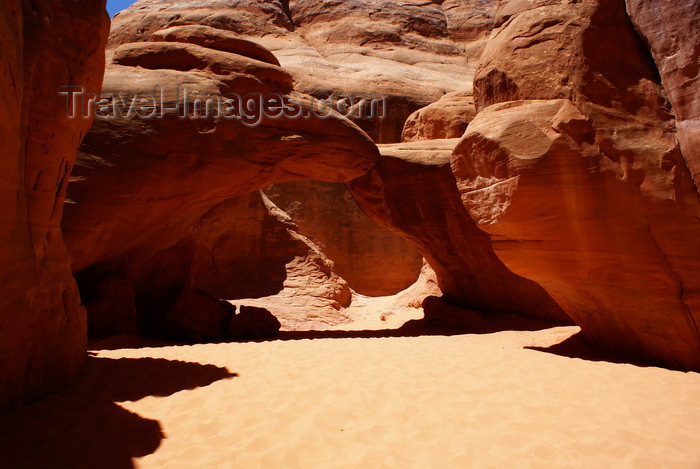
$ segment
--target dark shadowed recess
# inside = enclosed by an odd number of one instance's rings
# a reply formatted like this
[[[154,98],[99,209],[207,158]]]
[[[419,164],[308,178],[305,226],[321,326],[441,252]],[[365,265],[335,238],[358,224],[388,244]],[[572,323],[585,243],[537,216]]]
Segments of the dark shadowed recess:
[[[117,402],[135,401],[148,396],[168,396],[180,391],[209,385],[217,381],[238,376],[219,366],[152,358],[123,358],[117,359],[89,357],[85,370],[72,388],[4,416],[0,422],[0,468],[25,469],[134,469],[132,458],[145,456],[155,452],[164,436],[160,423],[123,409]]]

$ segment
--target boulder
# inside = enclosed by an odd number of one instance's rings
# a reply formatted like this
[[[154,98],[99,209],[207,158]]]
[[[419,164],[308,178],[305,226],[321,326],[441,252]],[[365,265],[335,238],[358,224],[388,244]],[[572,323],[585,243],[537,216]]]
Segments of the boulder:
[[[236,308],[226,301],[219,300],[204,293],[192,290],[183,290],[167,312],[161,330],[162,335],[172,340],[195,343],[214,341],[228,338],[229,332],[229,324],[235,313]]]
[[[474,117],[476,113],[472,92],[453,92],[445,95],[435,102],[411,114],[406,121],[402,133],[402,141],[406,142],[439,139],[458,138],[462,136],[469,123]]]
[[[278,335],[281,325],[278,319],[265,308],[250,306],[241,306],[239,313],[231,317],[230,322],[230,336],[235,339],[248,339],[257,340],[274,338]]]

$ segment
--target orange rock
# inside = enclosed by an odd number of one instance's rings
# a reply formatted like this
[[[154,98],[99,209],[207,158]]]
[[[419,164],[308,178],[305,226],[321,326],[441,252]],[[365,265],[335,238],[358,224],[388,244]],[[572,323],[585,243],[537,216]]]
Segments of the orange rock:
[[[122,298],[132,296],[140,314],[138,319],[139,329],[147,335],[187,341],[222,339],[227,337],[227,328],[197,327],[195,318],[216,316],[221,308],[215,305],[222,299],[251,306],[265,306],[275,313],[287,329],[311,329],[324,325],[347,322],[349,317],[341,310],[350,304],[352,293],[346,282],[333,271],[333,263],[306,238],[298,234],[296,226],[289,217],[259,192],[255,192],[219,203],[203,215],[172,244],[145,244],[116,259],[96,264],[78,274],[82,295],[89,300],[88,307],[90,334],[128,332],[136,324],[123,321],[116,303],[112,303],[113,310],[95,310],[95,302],[99,305],[107,299],[103,285],[117,273],[131,282],[133,292],[122,290]],[[189,317],[186,308],[173,306],[183,291],[196,291],[203,310]],[[202,319],[205,324],[219,324],[216,320],[210,321]],[[187,324],[194,326],[188,333]]]
[[[242,195],[275,182],[311,179],[341,182],[361,175],[374,164],[379,154],[374,144],[358,127],[336,113],[323,118],[316,115],[308,96],[292,91],[292,77],[279,66],[274,56],[266,49],[213,22],[210,10],[198,8],[181,12],[189,18],[201,19],[203,24],[173,25],[154,9],[141,20],[140,32],[131,30],[140,10],[158,2],[141,2],[115,20],[107,56],[108,62],[103,93],[126,97],[162,90],[169,109],[154,119],[141,119],[136,114],[117,119],[98,119],[81,148],[70,188],[63,228],[75,271],[81,279],[98,279],[115,271],[132,281],[140,331],[153,335],[187,336],[181,327],[168,328],[171,306],[184,289],[210,296],[212,301],[248,299],[267,298],[285,305],[283,312],[275,310],[287,328],[313,327],[307,323],[339,323],[349,319],[340,309],[350,304],[351,292],[346,282],[332,271],[332,264],[317,248],[299,234],[284,214],[258,194]],[[185,84],[205,97],[231,94],[272,93],[294,101],[306,115],[297,117],[259,115],[258,125],[229,118],[183,118],[173,111],[176,99],[193,104],[196,94],[185,100],[178,87]],[[96,293],[90,282],[80,281],[86,298]],[[318,320],[306,321],[310,307]],[[214,337],[194,329],[193,336]],[[103,324],[107,327],[122,328],[122,323]],[[236,15],[234,9],[225,12],[228,18]],[[88,312],[104,313],[94,306]]]
[[[379,145],[382,155],[377,165],[366,175],[347,184],[361,208],[374,221],[401,234],[414,243],[436,273],[438,284],[446,300],[473,309],[510,312],[556,321],[568,321],[568,317],[540,286],[509,271],[494,253],[490,237],[479,229],[464,209],[449,164],[451,153],[458,139],[446,139],[396,144]]]
[[[100,87],[104,65],[104,50],[109,22],[103,2],[76,3],[67,1],[7,0],[0,7],[0,45],[3,51],[3,59],[0,64],[0,138],[3,148],[0,176],[0,363],[0,412],[11,406],[32,400],[61,388],[73,378],[85,358],[86,344],[85,311],[79,303],[77,287],[70,273],[70,262],[61,237],[60,222],[66,185],[79,143],[90,124],[89,120],[66,118],[64,98],[58,94],[59,86],[81,85],[88,91],[96,91]]]
[[[654,66],[629,24],[621,1],[543,2],[503,2],[496,21],[501,26],[491,35],[475,80],[475,100],[479,111],[454,151],[452,165],[465,206],[480,228],[491,234],[495,252],[510,270],[542,285],[582,328],[587,338],[602,347],[640,359],[686,369],[700,369],[700,341],[696,324],[700,303],[700,205],[693,182],[678,146],[673,120]]]
[[[185,84],[202,95],[218,97],[224,94],[270,93],[296,100],[308,116],[299,118],[269,117],[257,109],[250,112],[259,118],[259,126],[247,125],[239,119],[181,118],[173,111],[165,112],[162,118],[141,119],[134,115],[125,118],[97,120],[83,142],[69,190],[70,204],[66,207],[63,230],[76,272],[96,263],[115,258],[141,245],[165,246],[174,244],[186,229],[218,203],[278,181],[311,178],[332,181],[342,181],[362,175],[376,160],[378,153],[372,141],[355,125],[338,115],[321,118],[311,112],[308,97],[292,91],[290,76],[278,66],[235,53],[182,42],[141,42],[116,45],[110,51],[103,92],[128,97],[150,95],[159,86],[167,100],[183,99],[181,88]],[[250,55],[251,46],[246,42],[227,42],[227,49],[241,46],[244,54]],[[201,42],[201,31],[197,28],[194,41]],[[184,100],[194,106],[195,94]]]
[[[180,28],[207,26],[226,36],[213,38],[209,32],[196,32],[196,45],[221,44],[234,35],[252,40],[272,51],[282,65],[293,77],[296,90],[323,99],[333,96],[334,100],[385,98],[384,118],[359,118],[360,112],[354,107],[355,122],[377,142],[399,142],[405,119],[413,112],[437,100],[446,93],[470,88],[474,68],[492,25],[496,2],[491,0],[449,0],[441,2],[382,0],[366,0],[350,2],[318,2],[306,0],[280,1],[247,0],[227,3],[224,9],[219,1],[180,2],[169,0],[143,0],[115,17],[110,39],[111,46],[127,43],[160,40],[180,40],[183,34],[193,35],[194,31],[183,32]]]

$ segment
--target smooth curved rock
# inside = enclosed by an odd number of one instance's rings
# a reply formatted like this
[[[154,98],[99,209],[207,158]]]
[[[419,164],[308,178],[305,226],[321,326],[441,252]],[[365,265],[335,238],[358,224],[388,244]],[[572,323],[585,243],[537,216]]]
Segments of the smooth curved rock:
[[[700,205],[693,181],[678,146],[673,118],[653,64],[627,20],[622,1],[588,1],[580,2],[536,1],[503,2],[496,20],[501,27],[491,35],[475,80],[475,99],[479,112],[453,153],[452,165],[463,201],[480,228],[491,234],[495,251],[509,269],[542,285],[579,325],[588,339],[600,346],[639,359],[685,369],[700,369],[700,339],[697,326],[700,307]]]
[[[179,38],[182,33],[172,29],[202,25],[252,40],[271,50],[285,69],[293,76],[296,90],[321,99],[333,97],[334,107],[349,116],[377,142],[398,142],[406,118],[413,112],[440,98],[445,93],[467,89],[471,86],[474,68],[492,25],[496,2],[451,0],[443,2],[376,0],[318,2],[307,0],[278,1],[244,0],[181,2],[170,0],[141,0],[115,17],[110,40],[111,46],[127,43],[160,40],[165,37]],[[381,98],[386,99],[381,119],[361,114],[358,104],[351,109],[338,106],[339,101]],[[202,34],[198,34],[197,44],[203,45]],[[209,44],[222,42],[207,39]]]
[[[0,412],[12,406],[27,402],[65,386],[76,374],[86,355],[86,335],[85,312],[80,303],[77,287],[70,273],[70,261],[61,237],[60,224],[65,189],[78,145],[90,125],[89,119],[68,119],[63,98],[58,92],[60,87],[68,85],[83,86],[86,91],[99,90],[104,68],[104,50],[109,22],[103,1],[89,2],[79,5],[73,1],[5,0],[0,7],[0,46],[3,52],[0,67],[0,140],[2,144],[2,161],[0,165],[0,334]]]
[[[540,286],[509,271],[494,253],[489,236],[478,228],[464,208],[449,165],[451,152],[459,139],[446,139],[396,144],[380,145],[382,156],[376,166],[366,175],[347,184],[364,213],[377,223],[399,233],[415,244],[435,272],[438,284],[446,300],[465,307],[482,310],[513,312],[554,321],[568,321],[568,317]]]

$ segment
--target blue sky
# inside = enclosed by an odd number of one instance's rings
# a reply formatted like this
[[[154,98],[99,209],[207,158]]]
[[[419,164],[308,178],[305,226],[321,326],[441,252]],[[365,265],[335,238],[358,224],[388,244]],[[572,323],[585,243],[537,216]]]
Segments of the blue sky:
[[[135,0],[107,0],[107,9],[111,18],[116,13],[126,8],[135,2]]]

